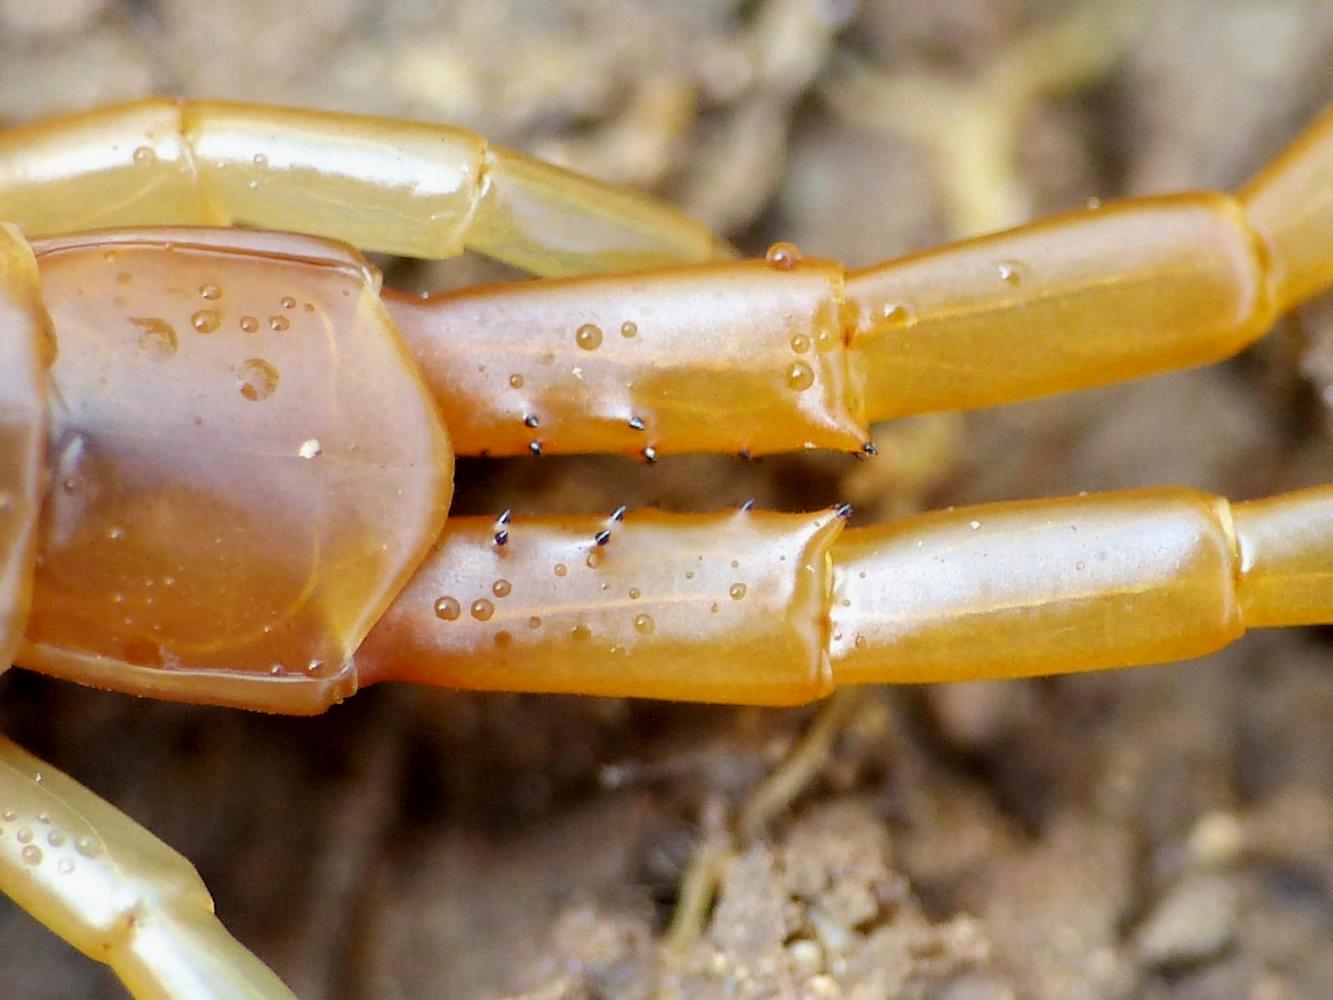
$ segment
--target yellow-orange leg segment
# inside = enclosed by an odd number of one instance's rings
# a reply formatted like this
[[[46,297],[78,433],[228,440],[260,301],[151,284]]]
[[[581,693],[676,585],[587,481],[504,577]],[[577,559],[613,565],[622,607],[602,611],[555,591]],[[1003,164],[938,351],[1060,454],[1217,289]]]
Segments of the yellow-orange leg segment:
[[[282,981],[230,936],[214,915],[211,897],[190,862],[98,796],[0,736],[0,890],[85,954],[112,967],[136,1000],[295,1000]]]
[[[730,702],[784,704],[819,698],[838,684],[942,681],[1023,676],[1179,660],[1215,650],[1254,627],[1333,621],[1333,485],[1236,506],[1193,490],[1159,489],[962,508],[844,532],[837,514],[785,515],[740,511],[716,515],[631,514],[621,521],[587,518],[513,519],[504,545],[495,544],[493,521],[452,518],[436,551],[372,631],[357,657],[362,681],[401,679],[466,688],[642,695]]]
[[[469,247],[542,275],[623,270],[707,259],[727,253],[707,229],[653,200],[579,176],[488,143],[470,130],[362,116],[221,102],[156,99],[136,102],[13,129],[0,136],[0,218],[20,225],[31,237],[110,227],[157,225],[225,226],[239,224],[330,237],[365,249],[425,258],[449,257]]]
[[[616,452],[630,454],[693,450],[780,451],[803,447],[860,448],[869,422],[924,411],[981,407],[1079,389],[1219,360],[1261,337],[1279,313],[1327,287],[1333,275],[1333,120],[1330,112],[1238,198],[1210,193],[1130,199],[848,273],[833,262],[795,259],[789,251],[774,252],[767,268],[754,262],[716,264],[628,275],[476,288],[424,301],[390,293],[386,302],[430,385],[461,454]]]

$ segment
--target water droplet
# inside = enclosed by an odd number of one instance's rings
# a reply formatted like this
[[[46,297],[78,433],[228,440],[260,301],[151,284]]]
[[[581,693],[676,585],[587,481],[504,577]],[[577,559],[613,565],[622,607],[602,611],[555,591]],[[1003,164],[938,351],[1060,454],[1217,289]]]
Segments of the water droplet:
[[[453,621],[459,618],[461,611],[461,606],[458,600],[451,596],[442,596],[434,602],[434,611],[438,619],[449,621]]]
[[[515,389],[521,389],[524,384],[524,379],[522,375],[517,373],[509,375],[508,384]]]
[[[75,869],[75,864],[73,860],[68,858],[62,858],[57,865],[59,873],[67,875],[72,873]]]
[[[565,564],[561,563],[557,563],[554,567],[554,572],[557,577],[564,577],[567,572],[567,568]]]
[[[3,819],[8,822],[14,822],[17,818],[17,814],[15,810],[11,809],[6,809],[3,814]]]
[[[307,675],[316,677],[321,676],[325,673],[326,666],[325,661],[318,659],[312,659],[307,664],[305,670]]]
[[[717,613],[720,607],[717,602],[713,602],[710,606],[710,613]]]
[[[217,285],[212,283],[204,283],[199,288],[199,293],[201,297],[207,300],[216,300],[220,298],[222,294],[221,288]]]
[[[1086,199],[1085,204],[1086,209],[1090,211],[1098,211],[1102,206],[1102,202],[1100,198],[1096,196],[1091,196]]]
[[[794,352],[800,354],[806,353],[810,347],[810,340],[808,336],[798,333],[791,338],[790,345]]]
[[[269,317],[268,322],[271,330],[275,332],[284,332],[288,330],[290,326],[289,320],[284,315],[274,315]]]
[[[685,572],[685,577],[688,581],[694,579],[695,573],[691,570]]]
[[[472,603],[470,609],[472,617],[479,621],[488,621],[494,614],[494,605],[490,600],[483,598],[479,598]]]
[[[492,589],[493,594],[498,598],[505,598],[512,592],[512,584],[507,579],[499,579],[493,584]]]
[[[586,566],[591,569],[596,569],[602,564],[603,556],[601,549],[595,549],[587,555],[585,562]]]
[[[88,835],[84,835],[77,838],[75,842],[75,847],[77,851],[85,857],[94,858],[98,857],[102,852],[103,848],[99,840],[92,836]]]
[[[49,834],[47,839],[50,846],[56,848],[62,847],[65,842],[65,835],[58,830],[52,830]]]
[[[787,372],[787,386],[796,391],[803,391],[810,388],[814,383],[814,372],[808,364],[799,361],[792,363]]]
[[[505,647],[509,645],[512,638],[511,633],[505,630],[496,631],[494,638],[495,645],[499,647]]]
[[[542,621],[540,617],[536,616],[530,616],[528,619],[528,625],[530,629],[535,630],[541,628]]]
[[[277,389],[280,379],[280,375],[277,369],[267,361],[257,358],[251,358],[243,362],[238,371],[241,395],[249,401],[261,401],[270,398]]]
[[[221,319],[219,312],[212,309],[204,309],[195,312],[191,318],[191,324],[196,331],[203,334],[209,334],[214,332],[220,327]]]
[[[596,350],[602,344],[603,336],[601,329],[593,324],[584,324],[577,329],[575,339],[579,347],[588,351]]]
[[[914,313],[911,307],[903,303],[891,303],[884,303],[880,311],[881,325],[890,329],[900,328],[908,325],[914,320]]]
[[[258,332],[260,325],[259,320],[253,316],[246,315],[241,318],[239,322],[240,327],[243,332],[252,334]]]
[[[298,454],[301,458],[309,460],[319,457],[322,453],[322,445],[318,439],[311,438],[303,442],[298,449]]]
[[[21,850],[20,855],[23,861],[30,865],[38,865],[43,859],[43,853],[41,849],[35,845],[28,845]]]
[[[281,307],[289,310],[295,308],[297,301],[293,296],[283,296],[280,300]]]
[[[1081,572],[1085,570],[1086,566],[1085,561],[1080,560],[1076,562],[1076,571]]]
[[[735,569],[739,569],[739,560],[732,560],[730,563],[731,568]]]
[[[262,169],[267,167],[269,162],[267,156],[262,153],[254,154],[253,161],[254,165]]]
[[[620,331],[621,336],[627,339],[631,339],[637,336],[638,332],[638,327],[636,323],[632,321],[626,321],[621,324]]]
[[[745,584],[738,582],[731,585],[729,589],[729,596],[734,600],[738,601],[744,598],[748,589]]]
[[[151,147],[145,146],[136,147],[131,155],[134,163],[141,166],[145,166],[153,164],[157,161],[157,156],[155,152]]]
[[[767,251],[766,258],[769,263],[781,270],[792,270],[801,259],[801,252],[795,244],[785,241],[780,241],[772,245]]]
[[[634,627],[637,632],[642,635],[649,635],[653,633],[655,629],[655,623],[653,618],[647,614],[639,614],[634,619]]]
[[[860,634],[857,634],[854,639],[854,647],[859,650],[863,650],[867,648],[868,642],[864,635]]]
[[[637,600],[641,597],[641,593],[640,589],[636,587],[631,587],[628,592],[628,595],[631,600]]]
[[[131,317],[130,321],[140,330],[138,341],[139,348],[159,359],[165,360],[175,355],[178,348],[178,338],[173,326],[163,319],[156,317]]]
[[[108,529],[107,534],[108,539],[112,541],[121,541],[124,537],[124,529],[119,526],[113,526]]]
[[[981,523],[977,520],[971,520],[969,523],[970,528],[975,531],[981,529]]]
[[[577,641],[586,641],[592,637],[591,629],[586,624],[577,624],[571,630],[571,637]]]
[[[1008,285],[1016,287],[1020,285],[1023,279],[1022,272],[1022,265],[1016,261],[1001,261],[997,268],[1000,279]]]
[[[31,829],[25,827],[18,830],[17,838],[20,843],[25,844],[31,843],[33,839],[33,833]]]

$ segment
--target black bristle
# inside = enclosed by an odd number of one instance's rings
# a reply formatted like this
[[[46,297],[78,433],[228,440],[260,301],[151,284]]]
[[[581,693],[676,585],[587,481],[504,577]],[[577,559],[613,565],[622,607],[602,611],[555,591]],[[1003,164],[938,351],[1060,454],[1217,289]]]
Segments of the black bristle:
[[[529,444],[529,449],[532,455],[537,456],[541,456],[543,452],[541,441],[534,441]]]
[[[594,538],[596,545],[601,546],[607,545],[611,537],[611,533],[608,529],[604,529],[597,532]]]
[[[628,426],[635,431],[642,431],[647,427],[645,422],[640,416],[632,416],[628,421]]]
[[[540,422],[536,414],[527,414],[523,419],[524,425],[530,429],[534,429],[538,427]]]
[[[656,462],[657,458],[655,447],[649,446],[642,449],[641,453],[646,462],[651,464]]]
[[[835,507],[834,512],[836,516],[844,520],[850,518],[853,513],[853,508],[851,504],[844,503]]]
[[[610,516],[611,520],[618,522],[622,522],[628,508],[624,505],[620,505]]]

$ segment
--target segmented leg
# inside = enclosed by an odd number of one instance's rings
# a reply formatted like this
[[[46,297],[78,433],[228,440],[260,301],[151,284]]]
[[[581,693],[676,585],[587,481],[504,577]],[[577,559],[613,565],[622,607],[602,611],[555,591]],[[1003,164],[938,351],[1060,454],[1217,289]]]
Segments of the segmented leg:
[[[1333,283],[1333,116],[1331,111],[1237,199],[1217,193],[1138,199],[1072,214],[849,273],[832,262],[796,260],[792,248],[777,248],[767,266],[750,261],[642,274],[472,289],[426,301],[388,293],[386,302],[430,384],[461,454],[613,452],[651,455],[685,450],[780,451],[801,447],[861,448],[868,439],[867,422],[931,410],[968,409],[1048,395],[1219,360],[1244,348],[1264,333],[1279,314]]]
[[[357,655],[361,681],[405,680],[472,689],[572,692],[759,704],[798,703],[823,696],[838,685],[1016,677],[1175,660],[1211,653],[1251,628],[1333,622],[1333,485],[1239,505],[1188,490],[1159,489],[961,508],[844,532],[839,514],[785,515],[742,511],[710,515],[632,514],[621,519],[513,518],[504,545],[496,545],[491,519],[452,518],[435,552],[371,632]]]
[[[132,103],[18,128],[0,135],[0,219],[18,223],[30,236],[121,226],[241,224],[329,237],[371,250],[424,258],[450,257],[468,247],[541,275],[619,271],[705,260],[728,253],[707,229],[657,201],[573,174],[496,146],[467,130],[362,116],[217,102],[158,99]]]
[[[277,976],[226,932],[214,915],[212,900],[194,868],[186,859],[87,789],[0,736],[0,890],[88,957],[110,965],[137,1000],[281,1000],[294,997]]]

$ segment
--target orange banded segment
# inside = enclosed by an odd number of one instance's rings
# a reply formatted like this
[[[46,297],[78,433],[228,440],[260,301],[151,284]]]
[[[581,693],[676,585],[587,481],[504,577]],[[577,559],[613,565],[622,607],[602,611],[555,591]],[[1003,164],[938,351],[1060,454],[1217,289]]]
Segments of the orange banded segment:
[[[473,131],[428,123],[228,102],[158,99],[145,100],[0,132],[0,219],[14,222],[32,237],[119,226],[249,225],[334,238],[368,250],[424,258],[456,256],[466,246],[537,273],[560,275],[636,269],[723,258],[731,254],[706,227],[643,195],[585,178],[495,146]]]
[[[1279,310],[1286,310],[1333,285],[1333,107],[1329,108],[1297,141],[1244,187],[1239,196],[1253,227],[1263,236],[1269,253],[1273,289]]]
[[[1259,337],[1275,318],[1257,240],[1234,199],[1218,193],[1131,200],[968,241],[848,274],[848,306],[856,312],[853,359],[864,374],[867,411],[872,421],[932,410],[976,408],[1126,380],[1156,372],[1210,362],[1229,356]]]
[[[513,519],[506,545],[496,545],[491,519],[451,518],[436,550],[371,633],[357,658],[363,682],[402,680],[469,689],[580,693],[755,704],[791,704],[818,698],[831,690],[825,650],[826,567],[829,547],[844,523],[836,514],[788,515],[748,512],[690,515],[646,511],[627,515],[622,522],[590,517]],[[611,533],[603,546],[595,540],[603,529]]]
[[[1237,563],[1224,500],[1185,490],[1143,490],[1046,501],[1003,503],[938,512],[846,533],[834,547],[831,656],[836,683],[947,681],[1035,675],[1178,660],[1213,651],[1244,632],[1235,585]]]
[[[860,392],[849,366],[842,328],[841,268],[828,262],[806,261],[787,271],[765,262],[750,261],[601,278],[581,278],[481,288],[425,301],[389,292],[386,301],[438,402],[460,454],[516,455],[539,449],[543,453],[728,451],[777,452],[804,446],[856,451],[868,440]]]
[[[1290,626],[1333,622],[1333,486],[1323,486],[1256,501],[1234,504],[1233,511],[1241,562],[1240,594],[1247,627]]]

